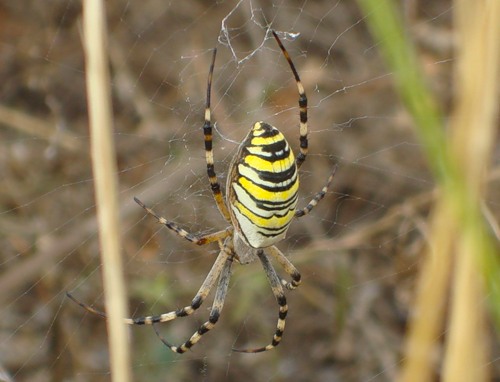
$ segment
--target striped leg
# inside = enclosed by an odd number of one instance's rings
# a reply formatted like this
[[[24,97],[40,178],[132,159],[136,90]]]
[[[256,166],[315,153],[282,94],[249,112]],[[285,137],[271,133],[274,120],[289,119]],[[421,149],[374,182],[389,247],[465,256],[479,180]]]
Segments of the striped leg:
[[[285,271],[292,279],[290,282],[285,281],[287,280],[281,279],[282,284],[286,289],[291,290],[296,289],[301,283],[301,275],[298,270],[286,257],[276,246],[272,246],[266,249],[269,254],[282,266]]]
[[[141,201],[138,198],[134,197],[135,202],[141,206],[146,212],[156,218],[159,223],[164,225],[168,228],[173,231],[179,236],[195,244],[199,245],[203,245],[214,242],[220,242],[232,233],[233,228],[229,227],[224,230],[216,232],[211,234],[203,235],[198,235],[192,234],[185,230],[179,227],[175,222],[169,221],[164,218],[160,216],[153,210],[149,208]]]
[[[221,273],[229,255],[226,248],[223,248],[219,254],[216,260],[206,278],[190,305],[174,311],[157,315],[140,317],[138,318],[123,318],[124,323],[129,324],[141,325],[146,324],[150,325],[156,323],[171,321],[179,317],[185,317],[190,315],[201,306],[215,284]],[[90,313],[98,315],[104,318],[108,318],[105,312],[99,311],[84,303],[79,301],[68,292],[66,292],[67,296],[73,301]]]
[[[287,51],[278,36],[274,30],[271,31],[288,63],[293,73],[297,86],[299,94],[300,127],[300,152],[297,156],[296,161],[297,167],[299,168],[305,160],[307,155],[308,149],[308,128],[307,124],[308,120],[307,113],[307,98],[305,90],[301,82],[300,78],[296,69]]]
[[[332,182],[337,169],[337,165],[336,165],[333,170],[328,179],[327,182],[320,192],[318,192],[310,202],[309,202],[307,206],[301,209],[295,211],[295,218],[299,218],[310,213],[313,208],[323,199],[327,192]]]
[[[205,148],[205,152],[207,167],[207,172],[212,192],[218,208],[225,220],[229,222],[230,218],[229,212],[225,203],[220,184],[217,179],[214,166],[213,147],[212,143],[213,136],[212,136],[211,113],[210,103],[211,101],[211,86],[215,61],[217,50],[214,48],[213,55],[208,77],[206,100],[206,104],[203,129]]]
[[[238,350],[240,349],[233,349],[234,351],[248,353],[255,353],[267,351],[272,349],[280,344],[285,327],[285,321],[288,311],[288,307],[282,284],[280,279],[269,260],[262,250],[257,251],[257,255],[261,261],[271,286],[272,291],[279,305],[279,316],[276,330],[271,343],[266,346],[259,348]]]
[[[209,319],[202,325],[199,328],[186,342],[179,346],[172,345],[166,340],[162,336],[159,332],[156,325],[153,325],[155,332],[162,342],[174,352],[180,354],[184,353],[197,343],[201,338],[205,334],[212,329],[213,329],[219,318],[223,307],[228,288],[231,272],[231,267],[233,260],[231,257],[227,257],[221,272],[213,304],[210,312]]]

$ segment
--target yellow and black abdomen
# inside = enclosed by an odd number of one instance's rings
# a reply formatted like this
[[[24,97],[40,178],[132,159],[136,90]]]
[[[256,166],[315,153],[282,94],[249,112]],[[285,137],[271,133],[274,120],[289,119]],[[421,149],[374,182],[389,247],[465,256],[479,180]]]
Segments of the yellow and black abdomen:
[[[256,122],[242,143],[231,165],[227,187],[228,196],[231,218],[236,229],[246,243],[254,248],[263,248],[273,245],[284,238],[289,225],[294,215],[297,202],[297,194],[299,182],[297,168],[294,155],[288,143],[282,133],[274,127],[264,122]]]

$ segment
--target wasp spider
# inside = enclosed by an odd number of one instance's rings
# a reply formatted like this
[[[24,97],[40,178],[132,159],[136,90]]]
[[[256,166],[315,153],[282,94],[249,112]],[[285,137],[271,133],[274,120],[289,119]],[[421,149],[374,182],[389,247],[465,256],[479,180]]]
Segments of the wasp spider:
[[[308,151],[307,100],[306,94],[296,69],[288,53],[276,33],[271,31],[288,63],[295,78],[299,95],[300,121],[300,151],[296,158],[283,134],[276,128],[264,122],[256,122],[240,146],[230,165],[225,200],[215,172],[212,145],[212,130],[210,100],[212,79],[216,55],[214,50],[208,77],[205,117],[203,128],[208,178],[217,207],[224,218],[230,225],[224,230],[206,235],[192,234],[181,228],[177,224],[162,217],[136,198],[136,202],[159,222],[183,238],[198,245],[218,242],[220,252],[199,291],[188,306],[174,311],[157,315],[124,319],[125,323],[139,325],[160,323],[191,315],[200,307],[217,283],[215,296],[208,320],[183,344],[175,346],[166,341],[154,326],[157,335],[173,352],[184,353],[198,342],[204,334],[213,329],[219,318],[226,297],[233,261],[246,264],[258,258],[261,262],[279,307],[277,327],[270,344],[259,348],[242,350],[232,349],[240,352],[255,353],[269,350],[279,345],[283,335],[288,308],[284,290],[293,290],[301,284],[301,275],[296,268],[275,245],[284,239],[292,219],[307,215],[325,195],[333,178],[335,170],[331,174],[322,190],[303,209],[296,209],[299,183],[298,170],[305,160]],[[276,261],[290,277],[290,281],[279,278],[268,257]],[[90,312],[106,317],[105,313],[98,311],[68,295],[71,299]]]

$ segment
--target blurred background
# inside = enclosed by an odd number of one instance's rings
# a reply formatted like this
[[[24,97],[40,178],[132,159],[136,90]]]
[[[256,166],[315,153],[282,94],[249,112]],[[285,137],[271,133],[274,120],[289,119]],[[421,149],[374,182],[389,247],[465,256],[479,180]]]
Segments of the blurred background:
[[[254,355],[233,353],[230,349],[263,346],[271,341],[279,311],[259,262],[235,267],[225,307],[217,326],[186,355],[174,355],[159,341],[151,327],[130,327],[134,380],[222,381],[227,380],[284,381],[393,381],[401,364],[403,341],[428,228],[426,219],[434,197],[434,185],[408,115],[394,93],[393,77],[385,67],[354,1],[223,1],[219,2],[107,1],[111,69],[123,239],[123,252],[131,316],[163,313],[189,304],[217,256],[217,246],[196,247],[162,228],[132,200],[135,195],[165,217],[193,232],[212,232],[225,228],[211,195],[206,175],[202,131],[207,76],[213,47],[218,47],[212,93],[216,171],[223,186],[231,158],[254,122],[263,119],[279,128],[298,151],[298,94],[292,74],[267,27],[278,31],[298,70],[309,97],[309,154],[301,170],[300,206],[304,206],[324,184],[335,163],[339,166],[333,185],[322,203],[309,215],[292,223],[287,239],[278,246],[302,272],[303,286],[288,294],[289,314],[282,344],[273,351]],[[0,2],[0,169],[3,178],[0,193],[0,367],[16,381],[109,381],[106,321],[89,314],[65,297],[65,290],[100,310],[104,307],[88,130],[83,50],[81,38],[81,2],[73,0]],[[401,14],[408,32],[416,43],[429,83],[445,111],[449,114],[453,58],[452,11],[450,1],[402,1]],[[210,298],[195,315],[159,326],[163,336],[176,344],[185,341],[208,317]],[[486,205],[498,219],[500,207],[494,191]],[[499,176],[498,153],[490,187],[495,191]],[[493,374],[500,376],[498,361],[492,358]]]

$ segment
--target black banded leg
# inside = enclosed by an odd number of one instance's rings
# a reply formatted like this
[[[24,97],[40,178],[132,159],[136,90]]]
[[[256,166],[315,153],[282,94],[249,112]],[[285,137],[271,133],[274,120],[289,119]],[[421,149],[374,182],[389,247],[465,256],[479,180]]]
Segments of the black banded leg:
[[[179,317],[185,317],[190,315],[201,306],[215,284],[222,271],[228,255],[225,248],[220,253],[203,283],[190,305],[174,311],[157,315],[147,316],[135,318],[124,318],[122,322],[132,325],[150,325],[156,323],[171,321]],[[68,292],[66,292],[67,296],[73,301],[86,310],[91,313],[107,319],[106,313],[99,311],[88,305],[78,300]]]
[[[181,228],[174,222],[168,220],[163,217],[159,216],[155,211],[148,207],[141,201],[138,198],[134,197],[135,202],[141,206],[146,212],[154,217],[160,224],[164,225],[168,228],[173,231],[179,236],[195,244],[199,245],[203,245],[214,242],[219,242],[229,236],[233,229],[232,227],[229,227],[224,230],[216,232],[211,234],[203,235],[199,235],[193,234]]]
[[[218,320],[223,307],[227,292],[231,273],[231,267],[233,259],[229,257],[227,257],[220,275],[214,300],[208,321],[201,325],[197,331],[186,342],[179,346],[172,345],[162,337],[157,328],[156,325],[153,325],[155,332],[162,342],[174,352],[180,354],[184,353],[197,343],[201,338],[205,334],[212,329],[213,329]]]
[[[295,218],[299,218],[310,213],[313,208],[323,199],[327,192],[332,182],[338,166],[336,164],[335,166],[327,181],[327,182],[320,192],[317,193],[314,197],[308,204],[307,206],[301,209],[295,211]]]
[[[226,221],[230,222],[230,215],[227,207],[225,203],[220,184],[217,179],[214,165],[213,148],[213,141],[211,119],[211,108],[210,104],[211,100],[211,87],[216,55],[217,50],[214,48],[211,65],[209,71],[207,85],[206,103],[203,128],[205,149],[205,154],[207,166],[207,172],[213,196],[220,212]]]
[[[270,256],[271,256],[282,266],[285,272],[293,279],[289,282],[281,278],[281,282],[284,287],[289,290],[293,290],[297,288],[301,283],[301,275],[298,270],[287,258],[276,246],[272,246],[266,249]]]
[[[274,30],[271,30],[272,33],[278,44],[290,67],[293,73],[297,86],[299,94],[300,129],[299,131],[300,135],[300,151],[296,159],[296,164],[299,169],[302,164],[306,158],[308,150],[308,131],[307,102],[308,104],[306,93],[299,76],[297,71],[289,55],[289,54]]]
[[[271,286],[272,291],[279,305],[279,317],[277,323],[277,327],[271,343],[263,347],[252,349],[245,349],[241,350],[237,349],[233,349],[234,351],[248,353],[255,353],[267,351],[272,349],[280,344],[285,327],[285,320],[287,315],[288,307],[282,284],[280,279],[269,260],[262,250],[258,250],[257,254],[262,264]]]

